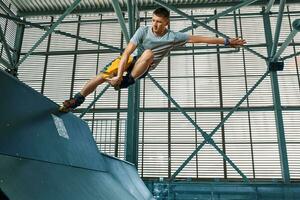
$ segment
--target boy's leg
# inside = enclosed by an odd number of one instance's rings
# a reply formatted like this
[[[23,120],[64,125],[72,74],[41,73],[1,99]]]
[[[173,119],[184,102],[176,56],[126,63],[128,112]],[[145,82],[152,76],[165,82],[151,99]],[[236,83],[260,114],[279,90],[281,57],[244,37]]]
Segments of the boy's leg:
[[[148,71],[151,64],[152,64],[154,56],[153,57],[153,52],[150,50],[145,50],[135,63],[133,67],[126,76],[123,76],[123,79],[120,85],[116,86],[115,89],[117,89],[126,88],[135,83],[135,80],[139,78],[144,77]]]
[[[134,66],[130,74],[135,80],[142,76],[145,72],[147,72],[150,65],[152,64],[154,56],[152,51],[150,50],[145,50],[141,56],[139,57]]]
[[[80,93],[82,95],[85,97],[87,96],[94,91],[97,87],[98,86],[105,82],[106,80],[104,79],[102,74],[101,73],[99,74],[93,78],[88,81],[81,90]]]
[[[118,71],[118,67],[121,57],[118,57],[118,58],[112,61],[112,62],[105,66],[103,70],[96,76],[88,81],[84,86],[79,93],[75,94],[76,95],[72,98],[68,100],[64,101],[62,111],[67,111],[72,108],[73,109],[81,105],[84,101],[86,96],[87,96],[94,91],[97,87],[98,86],[107,81],[105,80],[116,75]],[[126,66],[126,70],[133,60],[133,57],[130,57]]]

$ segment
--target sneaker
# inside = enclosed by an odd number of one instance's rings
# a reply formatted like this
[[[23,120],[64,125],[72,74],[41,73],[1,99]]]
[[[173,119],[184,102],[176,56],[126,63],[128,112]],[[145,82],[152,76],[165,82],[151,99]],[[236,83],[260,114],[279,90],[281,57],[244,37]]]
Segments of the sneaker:
[[[79,93],[78,93],[74,96],[75,97],[68,100],[66,100],[63,102],[63,106],[61,106],[59,110],[63,112],[69,112],[69,111],[74,109],[79,106],[84,102],[85,98],[84,96]]]

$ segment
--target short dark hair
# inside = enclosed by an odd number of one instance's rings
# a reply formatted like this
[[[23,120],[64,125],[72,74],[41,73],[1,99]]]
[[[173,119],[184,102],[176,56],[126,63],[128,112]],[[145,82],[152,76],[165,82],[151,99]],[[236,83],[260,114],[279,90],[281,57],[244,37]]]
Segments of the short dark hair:
[[[154,14],[160,17],[164,17],[168,19],[169,19],[170,15],[170,14],[169,10],[163,7],[160,7],[156,9],[153,11],[153,15]]]

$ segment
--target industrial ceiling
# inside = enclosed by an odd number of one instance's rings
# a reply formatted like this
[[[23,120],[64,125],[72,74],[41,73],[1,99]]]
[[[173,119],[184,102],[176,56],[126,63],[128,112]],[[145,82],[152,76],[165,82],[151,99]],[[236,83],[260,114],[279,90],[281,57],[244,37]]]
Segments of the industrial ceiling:
[[[16,7],[19,16],[47,15],[52,15],[61,14],[75,1],[71,0],[16,0],[12,0],[13,5]],[[164,0],[165,2],[178,8],[189,8],[206,7],[229,6],[236,5],[246,0]],[[81,0],[79,6],[75,9],[73,13],[97,13],[104,12],[113,11],[113,8],[111,4],[111,0]],[[136,2],[139,10],[145,10],[152,9],[158,6],[156,4],[153,0],[132,0],[132,2]],[[127,0],[119,0],[120,7],[124,10],[126,10],[126,4]],[[254,4],[267,5],[269,0],[259,0]],[[300,0],[287,0],[286,3],[291,3],[300,2]],[[278,4],[278,0],[274,1]]]

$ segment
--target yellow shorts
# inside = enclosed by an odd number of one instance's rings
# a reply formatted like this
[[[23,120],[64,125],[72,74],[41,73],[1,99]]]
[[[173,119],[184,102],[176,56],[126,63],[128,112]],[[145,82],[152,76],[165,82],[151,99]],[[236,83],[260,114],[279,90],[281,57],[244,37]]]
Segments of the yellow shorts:
[[[105,79],[113,77],[117,75],[119,65],[121,58],[121,56],[120,56],[114,60],[103,68],[100,73],[102,78]],[[131,66],[132,68],[136,60],[135,57],[131,56],[130,55],[127,64],[125,66],[125,71],[127,71]]]

